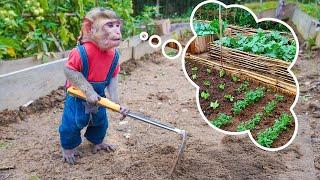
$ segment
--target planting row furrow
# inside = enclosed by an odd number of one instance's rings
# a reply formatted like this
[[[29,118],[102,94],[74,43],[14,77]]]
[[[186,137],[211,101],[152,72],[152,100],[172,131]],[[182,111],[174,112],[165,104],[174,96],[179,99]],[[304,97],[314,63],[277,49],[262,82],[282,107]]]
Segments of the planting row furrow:
[[[259,133],[257,138],[258,140],[257,142],[261,145],[265,147],[271,147],[273,143],[283,131],[286,131],[289,126],[293,121],[293,117],[289,115],[286,113],[282,113],[280,117],[281,118],[276,119],[274,124],[272,127],[268,128],[262,132]]]
[[[264,117],[270,116],[275,110],[277,105],[280,101],[283,101],[284,97],[281,95],[276,94],[275,96],[275,100],[273,100],[267,103],[263,109],[263,113],[261,112],[255,114],[249,121],[241,122],[237,127],[237,131],[239,132],[247,130],[251,130],[255,129],[255,128],[260,122],[263,118]]]
[[[257,90],[252,91],[252,90],[245,93],[245,98],[243,100],[239,100],[234,103],[232,110],[235,115],[237,115],[243,110],[249,106],[257,102],[262,99],[265,95],[265,88],[263,87],[259,87],[255,89]]]

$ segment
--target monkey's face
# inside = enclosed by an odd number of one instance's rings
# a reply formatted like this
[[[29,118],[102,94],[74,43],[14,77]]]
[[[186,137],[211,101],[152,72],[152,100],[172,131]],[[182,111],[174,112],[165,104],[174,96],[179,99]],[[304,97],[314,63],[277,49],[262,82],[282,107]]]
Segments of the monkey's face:
[[[100,19],[93,23],[93,25],[91,31],[93,39],[97,44],[101,50],[106,50],[119,46],[119,45],[121,41],[121,21],[116,19]]]

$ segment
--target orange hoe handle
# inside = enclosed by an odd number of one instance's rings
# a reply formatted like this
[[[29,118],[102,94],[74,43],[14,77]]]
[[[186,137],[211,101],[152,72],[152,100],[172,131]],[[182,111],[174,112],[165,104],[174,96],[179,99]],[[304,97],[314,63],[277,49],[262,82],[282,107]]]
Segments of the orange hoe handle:
[[[113,102],[106,98],[101,97],[99,101],[96,103],[99,105],[112,110],[118,112],[120,112],[120,105]],[[70,95],[81,98],[81,99],[86,100],[86,95],[79,89],[73,86],[72,86],[68,88],[67,91]]]

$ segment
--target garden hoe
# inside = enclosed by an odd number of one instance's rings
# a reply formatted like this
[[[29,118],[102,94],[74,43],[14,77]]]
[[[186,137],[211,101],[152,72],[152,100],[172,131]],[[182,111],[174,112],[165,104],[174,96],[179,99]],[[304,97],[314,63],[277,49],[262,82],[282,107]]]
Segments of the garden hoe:
[[[157,126],[164,129],[178,133],[181,137],[182,139],[182,143],[180,144],[178,153],[177,157],[174,162],[171,172],[171,175],[175,170],[175,169],[181,158],[186,145],[186,142],[187,134],[185,130],[178,129],[174,127],[164,124],[158,121],[145,116],[141,114],[135,113],[130,111],[125,115],[127,116],[140,121]],[[98,101],[98,105],[112,110],[116,112],[120,112],[120,105],[115,103],[111,101],[106,98],[102,98]],[[71,94],[70,95],[78,97],[85,100],[86,98],[85,94],[80,90],[75,87],[72,86],[67,89],[67,92]]]

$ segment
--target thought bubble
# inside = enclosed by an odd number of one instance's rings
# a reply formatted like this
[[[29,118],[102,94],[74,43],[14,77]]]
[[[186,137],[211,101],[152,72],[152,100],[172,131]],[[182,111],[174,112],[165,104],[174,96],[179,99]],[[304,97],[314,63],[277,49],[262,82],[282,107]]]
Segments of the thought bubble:
[[[163,56],[167,58],[168,59],[175,59],[179,57],[182,53],[182,46],[180,42],[174,39],[169,39],[162,43],[162,40],[160,36],[158,35],[152,35],[149,39],[149,34],[146,32],[141,32],[139,36],[142,41],[144,41],[148,40],[149,45],[153,48],[158,48],[162,45],[161,49],[162,51]]]
[[[190,20],[190,24],[194,37],[189,40],[182,54],[183,58],[182,62],[183,70],[189,82],[197,88],[196,97],[198,109],[202,117],[212,128],[229,135],[237,135],[248,134],[253,143],[260,148],[269,151],[277,151],[285,148],[292,143],[297,133],[298,127],[298,121],[293,109],[298,99],[299,93],[299,85],[295,75],[290,71],[297,59],[299,48],[297,37],[291,27],[284,22],[273,18],[266,18],[258,19],[250,9],[240,5],[226,5],[216,0],[211,0],[200,3],[193,11]]]

